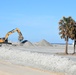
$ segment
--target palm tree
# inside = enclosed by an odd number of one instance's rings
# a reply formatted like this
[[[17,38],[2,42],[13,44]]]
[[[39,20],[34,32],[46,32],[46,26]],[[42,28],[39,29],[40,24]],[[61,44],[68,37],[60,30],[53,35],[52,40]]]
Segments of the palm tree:
[[[65,39],[66,43],[65,54],[68,54],[68,42],[70,34],[69,32],[71,27],[70,28],[70,23],[72,19],[71,17],[65,18],[67,17],[63,17],[59,22],[59,32],[60,30],[59,34],[61,35],[61,38]]]
[[[69,39],[70,37],[73,41],[74,39],[74,53],[72,54],[75,54],[75,50],[76,38],[76,23],[73,19],[70,24],[71,28],[70,29],[70,34]]]

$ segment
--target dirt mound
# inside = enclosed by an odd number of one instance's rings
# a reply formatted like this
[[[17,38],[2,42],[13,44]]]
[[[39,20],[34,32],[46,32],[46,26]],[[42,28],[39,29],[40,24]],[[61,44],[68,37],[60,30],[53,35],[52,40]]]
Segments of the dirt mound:
[[[51,44],[44,39],[39,42],[34,43],[34,45],[39,46],[53,46]]]
[[[24,43],[23,46],[28,47],[33,46],[33,44],[29,41],[28,41]]]

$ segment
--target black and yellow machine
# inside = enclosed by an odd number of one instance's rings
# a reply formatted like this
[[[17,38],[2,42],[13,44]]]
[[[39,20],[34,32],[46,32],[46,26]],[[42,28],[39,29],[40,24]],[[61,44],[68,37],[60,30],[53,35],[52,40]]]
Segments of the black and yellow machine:
[[[24,38],[21,32],[18,28],[16,28],[8,32],[5,36],[6,37],[0,38],[0,42],[1,44],[4,43],[8,43],[8,39],[9,35],[10,35],[15,32],[17,32],[19,35],[18,40],[21,41],[24,39]]]

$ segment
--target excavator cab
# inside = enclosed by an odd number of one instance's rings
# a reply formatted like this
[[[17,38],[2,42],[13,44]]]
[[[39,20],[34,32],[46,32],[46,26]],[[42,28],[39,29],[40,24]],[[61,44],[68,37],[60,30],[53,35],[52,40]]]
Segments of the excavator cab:
[[[4,37],[2,38],[0,38],[0,43],[3,43],[5,39]]]
[[[8,38],[5,40],[4,36],[3,38],[0,38],[0,43],[8,43]]]

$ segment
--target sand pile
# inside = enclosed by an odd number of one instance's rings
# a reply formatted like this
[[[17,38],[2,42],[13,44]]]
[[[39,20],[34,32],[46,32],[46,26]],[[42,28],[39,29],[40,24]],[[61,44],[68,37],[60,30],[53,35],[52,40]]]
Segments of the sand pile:
[[[34,43],[34,45],[39,46],[53,46],[51,44],[44,39],[39,42]]]
[[[23,46],[27,47],[34,46],[53,46],[51,44],[44,39],[39,42],[34,43],[34,44],[29,41],[28,41],[24,43],[23,42]]]
[[[28,41],[24,43],[23,46],[27,47],[34,46],[30,41]]]

